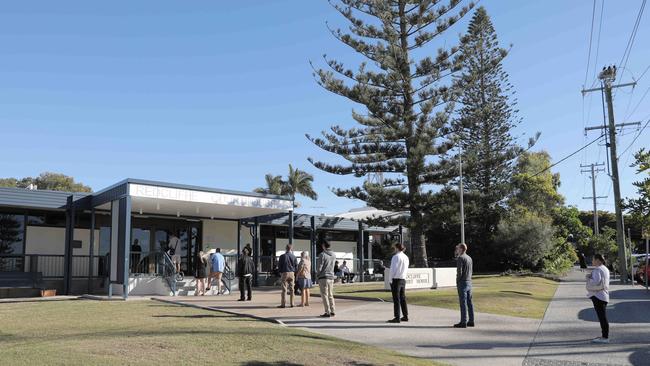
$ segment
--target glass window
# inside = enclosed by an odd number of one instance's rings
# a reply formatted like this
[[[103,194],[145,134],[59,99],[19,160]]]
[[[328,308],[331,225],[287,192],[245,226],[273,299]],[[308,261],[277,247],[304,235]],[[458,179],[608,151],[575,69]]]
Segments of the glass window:
[[[98,255],[103,256],[107,255],[110,251],[111,243],[111,227],[102,226],[99,230],[100,230],[99,247],[99,251]]]
[[[46,226],[65,227],[66,221],[66,216],[64,212],[46,212],[48,213],[37,214],[33,214],[28,216],[28,225],[42,226]]]
[[[4,214],[0,214],[0,255],[19,255],[23,254],[24,244],[24,222],[25,218],[24,215]]]

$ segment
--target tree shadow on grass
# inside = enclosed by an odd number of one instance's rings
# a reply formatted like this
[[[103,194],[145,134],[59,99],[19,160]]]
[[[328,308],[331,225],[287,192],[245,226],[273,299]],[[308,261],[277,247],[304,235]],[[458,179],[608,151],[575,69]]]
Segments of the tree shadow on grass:
[[[388,290],[379,289],[375,288],[376,289],[355,289],[350,291],[346,291],[336,292],[335,295],[351,295],[361,293],[375,293],[388,294],[391,292]]]
[[[300,364],[287,361],[265,362],[267,361],[249,361],[239,364],[242,366],[303,366],[303,364]]]
[[[504,293],[508,293],[520,295],[530,296],[534,295],[532,293],[528,292],[515,291],[509,290],[502,290],[499,292]]]
[[[288,361],[278,361],[274,362],[260,361],[248,361],[240,364],[242,366],[301,366],[305,365]],[[346,365],[357,366],[372,366],[375,364],[370,363],[353,361],[345,363]]]
[[[231,316],[224,315],[202,314],[197,314],[195,315],[154,315],[151,317],[158,318],[182,318],[193,319],[212,318],[217,318],[221,319],[230,317]]]

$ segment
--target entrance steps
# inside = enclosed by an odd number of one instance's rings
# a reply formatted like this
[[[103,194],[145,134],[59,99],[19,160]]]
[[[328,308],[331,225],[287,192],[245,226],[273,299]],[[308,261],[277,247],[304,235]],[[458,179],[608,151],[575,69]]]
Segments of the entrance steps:
[[[172,296],[174,295],[166,279],[160,276],[146,275],[138,275],[129,277],[129,295],[142,296],[154,295],[165,296]],[[197,290],[195,277],[186,277],[184,280],[176,282],[176,296],[193,296]],[[117,285],[113,284],[113,295],[122,295],[122,285]],[[237,281],[231,281],[231,292],[238,291]],[[217,295],[216,290],[216,286],[213,286],[211,290],[206,292],[206,295]]]
[[[194,296],[197,290],[197,283],[196,278],[190,277],[185,279],[182,281],[177,281],[176,285],[177,291],[176,296]],[[216,286],[212,286],[212,288],[208,291],[206,291],[206,295],[217,295]],[[223,284],[221,289],[228,295],[228,290],[223,289]],[[231,291],[233,291],[232,287],[234,284],[231,287]]]

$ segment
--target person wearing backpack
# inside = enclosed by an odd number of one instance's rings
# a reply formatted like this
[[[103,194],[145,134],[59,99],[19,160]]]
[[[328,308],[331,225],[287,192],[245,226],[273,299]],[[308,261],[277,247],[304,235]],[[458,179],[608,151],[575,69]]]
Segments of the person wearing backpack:
[[[592,263],[595,267],[592,272],[586,275],[586,282],[587,296],[591,299],[601,326],[601,336],[592,340],[592,343],[605,344],[609,343],[609,323],[607,318],[606,309],[609,299],[609,286],[610,272],[606,266],[606,262],[602,254],[595,254]]]

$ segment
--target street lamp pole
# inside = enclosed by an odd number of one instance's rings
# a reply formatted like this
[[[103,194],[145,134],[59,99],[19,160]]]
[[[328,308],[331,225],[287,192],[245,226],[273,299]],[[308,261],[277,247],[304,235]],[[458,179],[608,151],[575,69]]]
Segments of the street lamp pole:
[[[462,158],[462,141],[460,147],[459,161],[460,181],[460,186],[459,184],[460,192],[460,215],[461,235],[461,243],[465,244],[465,239],[464,216],[464,198],[463,181]]]

